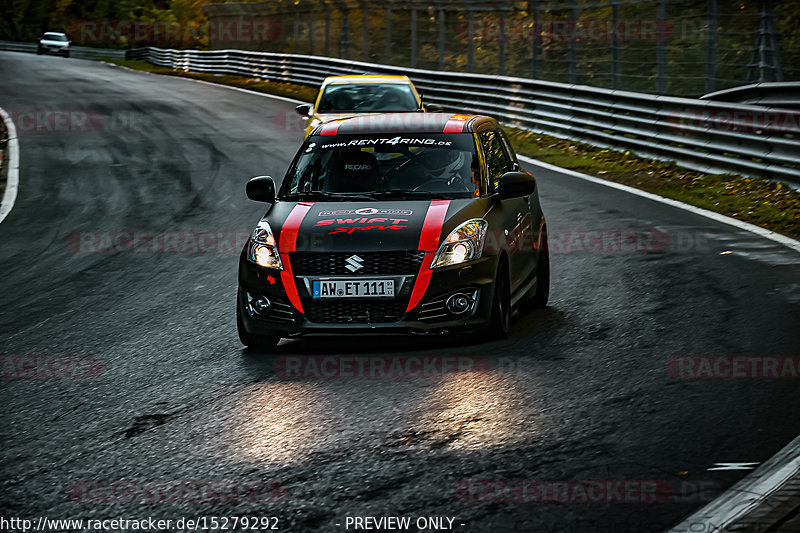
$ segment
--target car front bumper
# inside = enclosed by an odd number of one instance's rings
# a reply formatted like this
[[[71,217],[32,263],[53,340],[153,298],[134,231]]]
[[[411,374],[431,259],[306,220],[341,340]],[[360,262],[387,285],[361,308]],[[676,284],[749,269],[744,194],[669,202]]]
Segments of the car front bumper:
[[[241,289],[238,303],[245,328],[250,334],[286,337],[310,335],[442,334],[461,331],[477,331],[487,326],[491,315],[497,257],[485,256],[469,264],[433,270],[424,295],[414,308],[407,310],[410,293],[417,276],[368,276],[372,278],[402,277],[406,283],[397,283],[397,297],[391,300],[335,299],[323,301],[311,299],[309,288],[314,281],[300,275],[294,278],[303,312],[299,311],[290,301],[279,271],[263,269],[241,257],[239,269],[239,283]],[[467,311],[457,314],[447,309],[447,299],[454,294],[465,294],[473,302]],[[270,300],[270,311],[264,314],[255,313],[252,300],[263,296]]]

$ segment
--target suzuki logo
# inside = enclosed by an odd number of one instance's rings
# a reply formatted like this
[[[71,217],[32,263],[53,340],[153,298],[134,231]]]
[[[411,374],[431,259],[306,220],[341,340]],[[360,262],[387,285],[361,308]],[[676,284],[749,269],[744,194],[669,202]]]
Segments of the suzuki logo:
[[[364,267],[362,263],[364,260],[357,255],[352,255],[346,259],[346,263],[345,268],[354,273]]]

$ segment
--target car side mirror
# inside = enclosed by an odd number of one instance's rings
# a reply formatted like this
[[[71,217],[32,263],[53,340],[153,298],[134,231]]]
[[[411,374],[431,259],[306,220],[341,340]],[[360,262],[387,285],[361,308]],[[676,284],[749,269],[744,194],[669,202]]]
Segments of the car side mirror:
[[[311,115],[312,108],[311,104],[305,103],[307,104],[302,104],[298,105],[295,109],[298,114],[302,116],[307,117]]]
[[[269,203],[274,203],[276,194],[275,189],[275,183],[272,177],[268,176],[256,176],[248,181],[246,188],[247,197],[252,200]]]
[[[520,197],[524,197],[533,194],[536,188],[536,182],[534,177],[527,173],[516,171],[507,172],[500,177],[497,191],[501,199]]]

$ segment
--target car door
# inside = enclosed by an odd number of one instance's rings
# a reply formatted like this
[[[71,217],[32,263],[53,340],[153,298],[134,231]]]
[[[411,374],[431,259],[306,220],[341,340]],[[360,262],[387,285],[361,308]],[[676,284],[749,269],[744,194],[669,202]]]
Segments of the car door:
[[[502,222],[501,234],[494,233],[495,240],[503,245],[508,254],[510,287],[513,294],[533,273],[534,265],[531,243],[531,212],[529,198],[508,198],[497,203],[493,209],[497,211],[493,216]],[[491,192],[496,191],[501,176],[506,172],[518,170],[519,166],[501,130],[494,128],[483,131],[478,134],[486,162],[488,187]],[[489,229],[497,232],[499,228],[493,228]]]

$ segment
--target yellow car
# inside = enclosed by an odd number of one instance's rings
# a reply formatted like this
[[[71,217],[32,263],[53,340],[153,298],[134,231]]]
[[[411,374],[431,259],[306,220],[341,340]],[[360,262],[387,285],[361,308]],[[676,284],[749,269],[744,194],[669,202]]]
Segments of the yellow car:
[[[421,97],[408,76],[371,75],[328,76],[322,83],[314,104],[301,104],[296,107],[296,112],[307,119],[305,131],[306,138],[319,124],[333,120],[365,114],[422,110]]]

